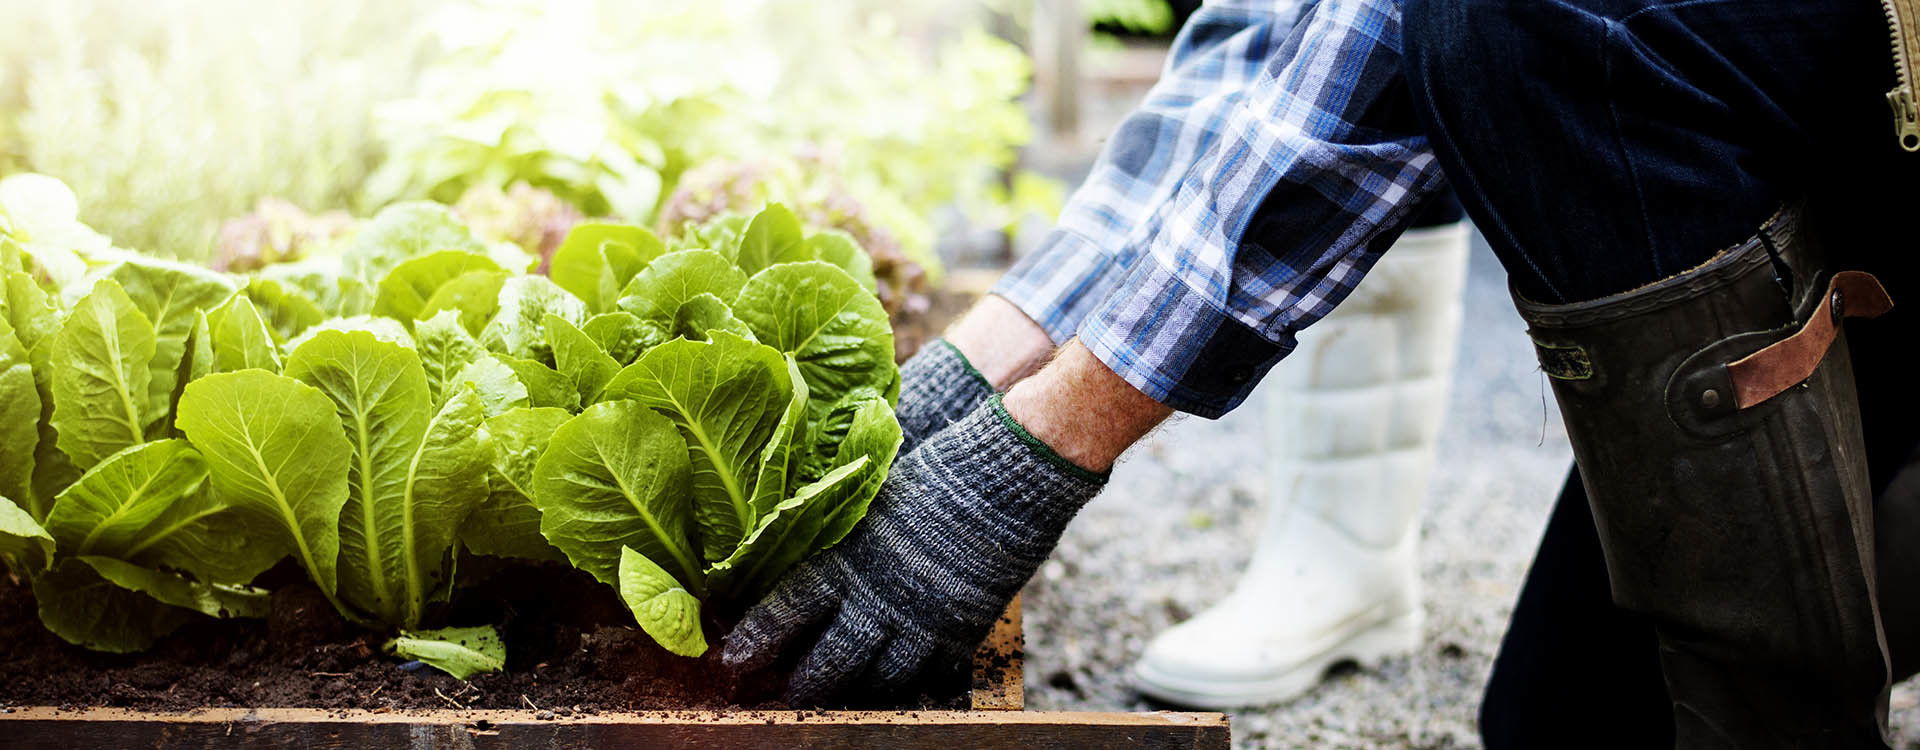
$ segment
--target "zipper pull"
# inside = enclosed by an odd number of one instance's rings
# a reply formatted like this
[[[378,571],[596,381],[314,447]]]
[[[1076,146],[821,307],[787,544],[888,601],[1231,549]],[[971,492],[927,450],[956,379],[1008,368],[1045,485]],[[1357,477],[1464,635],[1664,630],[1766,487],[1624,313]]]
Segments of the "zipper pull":
[[[1914,93],[1910,87],[1903,85],[1887,93],[1888,101],[1893,110],[1897,136],[1901,147],[1908,152],[1920,151],[1920,109],[1916,109]]]

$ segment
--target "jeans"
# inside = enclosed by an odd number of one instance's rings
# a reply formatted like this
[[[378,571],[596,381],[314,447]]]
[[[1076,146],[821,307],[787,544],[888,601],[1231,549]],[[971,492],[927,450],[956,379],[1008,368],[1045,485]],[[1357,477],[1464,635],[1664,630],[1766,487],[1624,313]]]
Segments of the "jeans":
[[[1687,270],[1751,235],[1785,201],[1804,196],[1836,267],[1878,274],[1898,304],[1918,301],[1913,233],[1903,221],[1919,207],[1920,163],[1897,148],[1884,92],[1894,84],[1887,26],[1874,3],[1803,0],[1408,0],[1404,29],[1408,79],[1417,110],[1452,186],[1508,271],[1516,293],[1543,303],[1576,302],[1620,293]],[[1672,744],[1672,727],[1651,624],[1613,605],[1595,526],[1576,470],[1556,505],[1493,669],[1481,715],[1482,736],[1489,748],[1567,746],[1653,747]],[[1897,309],[1881,319],[1848,323],[1875,502],[1882,617],[1896,679],[1920,668],[1920,553],[1908,534],[1920,533],[1920,404],[1901,356],[1917,334],[1911,310]]]
[[[1883,93],[1894,84],[1887,27],[1876,5],[1862,0],[1687,0],[1408,0],[1404,27],[1408,78],[1417,110],[1452,186],[1525,297],[1547,303],[1582,301],[1628,290],[1694,267],[1720,250],[1746,239],[1783,201],[1867,174],[1893,176],[1881,166],[1899,158]]]

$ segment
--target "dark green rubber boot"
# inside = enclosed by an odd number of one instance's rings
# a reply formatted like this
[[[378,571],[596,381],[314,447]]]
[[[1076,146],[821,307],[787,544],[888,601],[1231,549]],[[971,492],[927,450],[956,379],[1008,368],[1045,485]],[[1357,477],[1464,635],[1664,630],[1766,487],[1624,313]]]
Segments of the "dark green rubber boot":
[[[1564,306],[1517,302],[1559,403],[1600,535],[1616,604],[1654,618],[1681,748],[1848,747],[1884,745],[1889,670],[1876,600],[1872,507],[1854,383],[1840,317],[1877,315],[1891,305],[1871,275],[1829,272],[1796,206],[1772,218],[1754,237],[1683,274],[1622,294]]]

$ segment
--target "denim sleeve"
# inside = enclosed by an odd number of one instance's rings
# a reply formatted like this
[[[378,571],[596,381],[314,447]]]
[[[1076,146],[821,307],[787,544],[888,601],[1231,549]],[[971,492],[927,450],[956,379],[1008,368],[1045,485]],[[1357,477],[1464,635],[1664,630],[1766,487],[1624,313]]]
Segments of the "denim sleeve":
[[[1323,316],[1345,297],[1411,217],[1412,208],[1441,185],[1438,166],[1414,119],[1401,67],[1399,0],[1310,0],[1303,3],[1209,3],[1182,31],[1165,75],[1140,109],[1125,120],[1039,252],[1021,261],[995,289],[1040,323],[1058,343],[1075,334],[1102,361],[1142,392],[1180,411],[1216,418],[1237,406],[1271,366],[1292,349],[1295,333]]]

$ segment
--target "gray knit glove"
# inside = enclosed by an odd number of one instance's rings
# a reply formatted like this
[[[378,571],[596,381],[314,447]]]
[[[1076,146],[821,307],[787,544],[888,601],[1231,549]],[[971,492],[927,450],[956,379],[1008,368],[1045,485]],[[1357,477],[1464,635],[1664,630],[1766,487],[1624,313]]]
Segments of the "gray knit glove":
[[[731,667],[758,668],[771,662],[799,636],[831,622],[792,675],[786,699],[795,706],[816,705],[856,686],[882,693],[897,689],[931,666],[958,664],[968,656],[1057,543],[1069,521],[1103,486],[1107,478],[1069,463],[1013,422],[996,395],[897,462],[865,519],[843,541],[792,570],[726,639],[723,661]]]
[[[936,338],[926,344],[901,367],[901,387],[896,414],[904,436],[898,453],[904,456],[936,432],[970,413],[996,391],[985,376],[975,369],[957,348],[942,338]]]

